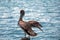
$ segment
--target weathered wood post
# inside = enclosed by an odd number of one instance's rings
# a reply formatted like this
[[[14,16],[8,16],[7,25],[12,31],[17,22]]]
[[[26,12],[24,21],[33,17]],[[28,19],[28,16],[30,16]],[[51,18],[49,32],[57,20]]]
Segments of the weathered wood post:
[[[26,37],[22,38],[20,39],[22,40],[30,40],[30,38]]]

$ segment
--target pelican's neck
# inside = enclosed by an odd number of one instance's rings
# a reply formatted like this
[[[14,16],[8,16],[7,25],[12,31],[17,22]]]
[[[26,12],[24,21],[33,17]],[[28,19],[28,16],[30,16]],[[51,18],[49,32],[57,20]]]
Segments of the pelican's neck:
[[[23,19],[22,19],[24,15],[20,15],[20,17],[19,21],[23,21]]]
[[[23,21],[21,17],[19,20],[19,21]]]

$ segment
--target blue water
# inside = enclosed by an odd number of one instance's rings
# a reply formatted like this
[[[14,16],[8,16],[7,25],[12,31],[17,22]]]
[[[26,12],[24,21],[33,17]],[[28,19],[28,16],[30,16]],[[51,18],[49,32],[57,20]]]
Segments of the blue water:
[[[24,38],[24,33],[22,29],[17,25],[17,23],[19,19],[20,14],[19,13],[20,10],[23,9],[25,10],[25,15],[23,19],[26,21],[33,20],[40,22],[43,27],[44,28],[42,28],[44,32],[42,32],[38,29],[37,28],[33,28],[35,32],[37,32],[38,35],[35,37],[31,37],[31,40],[60,40],[60,0],[0,0],[0,40],[20,40],[23,36]]]

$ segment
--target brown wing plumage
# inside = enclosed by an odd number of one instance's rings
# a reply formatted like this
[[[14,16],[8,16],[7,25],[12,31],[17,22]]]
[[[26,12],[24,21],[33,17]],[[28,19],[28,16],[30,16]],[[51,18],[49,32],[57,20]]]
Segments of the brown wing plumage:
[[[30,23],[32,28],[33,25],[33,27],[37,27],[38,28],[42,31],[44,31],[40,28],[42,27],[41,23],[40,25],[39,22],[35,21],[31,21],[27,22]]]
[[[20,21],[19,24],[20,26],[24,31],[25,32],[29,35],[32,36],[36,36],[37,35],[31,28],[30,24],[28,22]]]
[[[29,21],[29,23],[33,26],[37,27],[38,26],[42,27],[42,26],[39,22],[35,21]]]

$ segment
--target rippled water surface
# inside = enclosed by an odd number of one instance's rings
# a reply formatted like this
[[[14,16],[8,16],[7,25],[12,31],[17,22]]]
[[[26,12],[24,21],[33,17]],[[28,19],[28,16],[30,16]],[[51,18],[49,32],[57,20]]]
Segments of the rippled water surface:
[[[36,33],[37,31],[38,35],[35,37],[31,37],[31,40],[60,40],[60,0],[0,0],[0,40],[20,40],[23,36],[24,38],[24,33],[22,29],[17,25],[17,23],[19,19],[20,14],[19,13],[20,10],[23,9],[25,10],[25,15],[23,19],[26,21],[33,20],[40,22],[43,27],[44,28],[42,28],[44,32],[42,32],[38,29],[37,28],[33,28]]]

